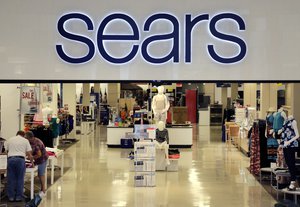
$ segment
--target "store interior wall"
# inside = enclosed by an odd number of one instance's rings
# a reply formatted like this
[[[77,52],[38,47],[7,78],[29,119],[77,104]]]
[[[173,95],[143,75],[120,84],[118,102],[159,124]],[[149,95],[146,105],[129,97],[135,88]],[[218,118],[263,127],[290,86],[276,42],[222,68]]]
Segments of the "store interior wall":
[[[257,83],[245,83],[244,86],[244,105],[247,106],[253,107],[256,108],[256,99],[257,87]]]
[[[63,86],[63,106],[67,104],[68,105],[68,109],[69,113],[70,114],[74,116],[74,120],[76,120],[76,84],[64,83]],[[72,130],[68,137],[70,138],[74,138],[75,136],[75,130]]]
[[[293,109],[293,113],[296,120],[298,120],[298,128],[300,125],[299,125],[300,123],[300,98],[299,94],[300,88],[300,83],[294,83],[294,92],[293,96],[294,100]]]
[[[95,83],[93,84],[94,86],[94,92],[96,93],[100,93],[100,83]],[[92,84],[90,85],[92,86]]]
[[[257,98],[255,93],[260,90],[260,111],[258,111],[258,118],[264,119],[269,106],[277,109],[277,90],[285,90],[285,95],[286,105],[290,107],[291,114],[293,114],[296,120],[300,120],[300,97],[297,93],[300,89],[300,83],[289,83],[285,84],[269,83],[263,83],[259,84],[253,83],[244,83],[241,88],[244,90],[244,105],[248,104],[253,107],[256,107]],[[19,118],[20,90],[19,88],[20,84],[0,84],[1,106],[1,119],[2,125],[1,136],[5,138],[13,136],[18,129],[22,129],[21,118]],[[232,101],[233,101],[237,95],[238,84],[236,83],[231,85],[231,87],[217,87],[215,83],[206,83],[190,84],[186,83],[187,88],[191,88],[195,87],[200,91],[204,92],[204,95],[214,97],[215,99],[211,98],[211,104],[215,101],[226,104],[230,97]],[[68,105],[70,114],[74,115],[74,119],[76,119],[76,114],[75,110],[76,104],[76,96],[78,97],[83,90],[83,84],[77,84],[63,84],[63,103]],[[97,91],[101,91],[103,95],[107,89],[108,102],[111,106],[118,107],[118,100],[120,97],[120,83],[97,83]],[[49,106],[55,111],[57,111],[57,94],[60,90],[60,84],[53,84],[53,99]],[[89,93],[92,85],[96,86],[95,84],[86,84]],[[143,85],[145,89],[149,87],[149,84],[139,84]],[[173,88],[177,84],[173,84],[165,87]],[[43,107],[45,106],[45,102],[41,102]]]
[[[61,84],[52,84],[52,101],[50,102],[48,102],[51,109],[52,108],[55,116],[56,114],[57,116],[58,106],[58,99],[57,95],[58,93],[58,89],[60,85]]]
[[[118,106],[118,102],[120,95],[120,83],[108,83],[107,94],[107,100],[109,105],[113,107],[117,107]]]
[[[87,83],[83,83],[83,91],[82,89],[83,93],[82,104],[84,106],[89,106],[90,104],[90,98],[91,86],[92,88],[91,84]]]
[[[215,83],[205,83],[204,87],[204,91],[205,95],[210,96],[211,103],[214,103],[215,97]]]
[[[1,136],[2,138],[7,139],[13,136],[15,136],[16,133],[19,129],[20,121],[19,123],[20,117],[20,111],[19,113],[20,107],[20,84],[0,84],[1,107]]]
[[[220,87],[215,87],[214,94],[215,95],[214,98],[215,96],[214,101],[216,103],[220,103],[221,105],[222,101],[222,88]]]
[[[232,83],[231,86],[230,91],[232,92],[230,94],[231,100],[236,100],[238,97],[238,83]]]

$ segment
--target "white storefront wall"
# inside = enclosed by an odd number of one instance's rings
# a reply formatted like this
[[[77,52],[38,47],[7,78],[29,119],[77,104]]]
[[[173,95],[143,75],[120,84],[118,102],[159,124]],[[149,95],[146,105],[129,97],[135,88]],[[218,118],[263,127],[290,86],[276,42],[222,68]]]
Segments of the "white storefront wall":
[[[0,9],[0,64],[1,80],[100,80],[104,81],[113,80],[253,80],[299,80],[300,74],[298,53],[300,49],[300,26],[297,22],[300,18],[300,2],[292,0],[282,1],[267,0],[263,1],[254,0],[246,1],[227,0],[223,1],[209,0],[201,1],[195,0],[185,1],[179,0],[153,1],[137,1],[133,0],[121,1],[113,1],[93,0],[88,2],[65,0],[60,2],[31,0],[25,1],[2,1]],[[138,45],[138,51],[132,60],[123,64],[112,64],[104,59],[98,50],[97,42],[97,31],[104,18],[117,13],[125,14],[133,19],[138,29],[139,37],[137,41],[103,41],[106,52],[113,57],[118,58],[125,57],[131,52],[134,45]],[[179,63],[174,63],[172,59],[161,64],[152,64],[145,60],[141,52],[141,46],[148,37],[171,33],[175,27],[167,20],[153,21],[150,25],[149,31],[144,31],[144,23],[150,16],[161,13],[174,17],[179,23],[179,52]],[[58,31],[57,27],[58,21],[63,15],[76,12],[83,14],[92,22],[92,29],[87,31],[87,24],[81,20],[68,20],[64,25],[65,30],[73,34],[90,39],[96,48],[90,61],[82,64],[73,64],[67,63],[60,58],[56,51],[56,45],[61,45],[68,56],[77,57],[85,56],[89,51],[86,44],[64,38]],[[212,35],[209,28],[212,18],[222,13],[233,13],[242,18],[245,24],[245,30],[240,30],[236,21],[228,19],[219,20],[216,24],[216,30],[240,39],[247,45],[247,52],[242,60],[234,64],[221,64],[213,60],[208,53],[207,45],[212,44],[217,54],[223,57],[233,57],[239,55],[241,47],[232,41],[224,41]],[[192,32],[191,63],[185,61],[186,51],[185,20],[187,14],[191,14],[192,20],[197,16],[207,14],[210,19],[201,22],[195,26]],[[147,51],[150,56],[157,58],[168,56],[173,46],[173,39],[168,37],[166,41],[155,41],[147,46]],[[106,25],[103,33],[107,35],[116,34],[129,36],[133,34],[132,28],[124,21],[114,21]],[[98,40],[102,45],[102,40]]]

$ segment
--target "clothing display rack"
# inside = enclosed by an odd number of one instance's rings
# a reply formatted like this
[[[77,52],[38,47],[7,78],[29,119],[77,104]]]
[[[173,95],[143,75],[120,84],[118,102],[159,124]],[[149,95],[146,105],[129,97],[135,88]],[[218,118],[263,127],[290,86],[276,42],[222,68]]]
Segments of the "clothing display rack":
[[[70,143],[72,143],[77,139],[73,138],[68,138],[69,133],[73,130],[74,126],[74,120],[73,116],[68,113],[69,112],[64,111],[60,111],[58,116],[60,120],[59,127],[60,130],[59,135],[63,144]]]
[[[253,125],[251,130],[250,141],[250,172],[256,175],[259,175],[260,171],[260,169],[266,167],[270,167],[270,162],[267,158],[267,140],[265,137],[265,133],[266,121],[264,120],[254,120]]]
[[[155,185],[155,153],[156,155],[155,145],[152,141],[144,139],[134,143],[134,171],[135,169],[134,183],[135,187],[154,187]]]
[[[33,127],[33,126],[28,130],[32,131],[35,137],[38,138],[44,143],[45,147],[49,147],[53,148],[53,144],[54,134],[50,126],[36,125],[38,126]]]

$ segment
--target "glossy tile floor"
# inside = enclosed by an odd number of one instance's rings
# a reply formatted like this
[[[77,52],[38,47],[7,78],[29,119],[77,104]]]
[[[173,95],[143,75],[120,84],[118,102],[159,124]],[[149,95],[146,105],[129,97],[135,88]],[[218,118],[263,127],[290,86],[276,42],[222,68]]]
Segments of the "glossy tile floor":
[[[156,187],[134,187],[133,179],[134,173],[129,171],[129,161],[127,160],[128,150],[122,149],[114,149],[106,147],[106,129],[100,126],[94,135],[84,136],[77,137],[81,140],[77,144],[67,149],[65,153],[65,165],[72,168],[64,174],[64,176],[48,189],[46,197],[40,205],[42,207],[72,207],[76,206],[97,207],[121,207],[125,206],[132,207],[195,207],[213,206],[220,207],[244,206],[263,207],[273,206],[277,202],[265,190],[248,171],[249,159],[240,152],[233,148],[229,152],[225,144],[221,142],[221,132],[220,128],[206,127],[194,127],[194,144],[192,149],[181,149],[181,158],[179,162],[179,172],[156,172]]]

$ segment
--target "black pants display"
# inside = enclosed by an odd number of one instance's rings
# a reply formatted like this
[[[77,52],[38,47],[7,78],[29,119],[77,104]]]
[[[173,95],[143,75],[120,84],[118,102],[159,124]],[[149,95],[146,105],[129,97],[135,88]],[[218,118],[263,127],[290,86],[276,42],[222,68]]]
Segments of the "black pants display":
[[[281,139],[281,134],[278,134],[278,132],[275,132],[275,138],[277,139]]]
[[[296,181],[296,172],[295,159],[295,155],[296,149],[292,147],[286,147],[288,148],[283,148],[284,156],[286,163],[288,167],[289,173],[290,171],[291,181]]]

